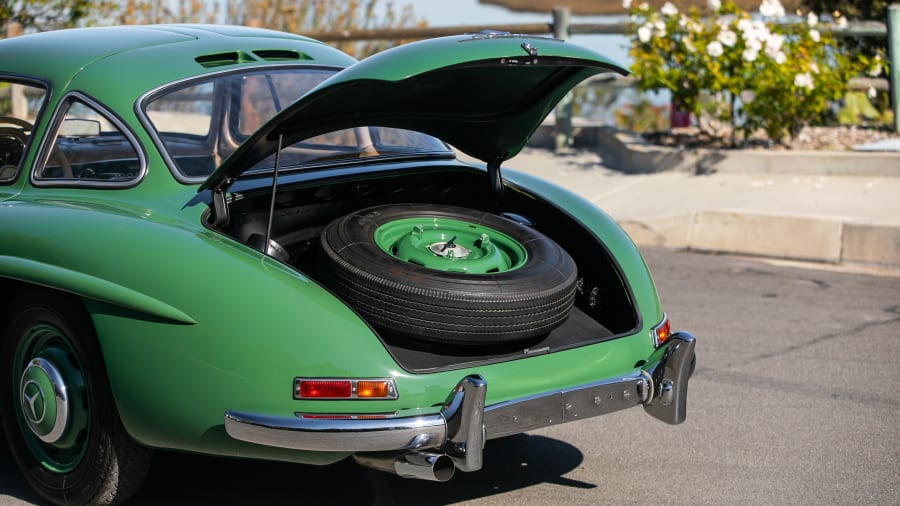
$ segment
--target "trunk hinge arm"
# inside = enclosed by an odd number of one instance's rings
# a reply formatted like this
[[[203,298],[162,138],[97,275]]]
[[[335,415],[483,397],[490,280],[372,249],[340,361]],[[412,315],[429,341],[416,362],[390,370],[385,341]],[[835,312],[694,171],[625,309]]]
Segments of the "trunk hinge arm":
[[[227,224],[229,220],[229,214],[228,205],[226,201],[226,190],[234,180],[228,179],[211,190],[212,198],[212,214],[209,221],[211,226],[218,228]]]

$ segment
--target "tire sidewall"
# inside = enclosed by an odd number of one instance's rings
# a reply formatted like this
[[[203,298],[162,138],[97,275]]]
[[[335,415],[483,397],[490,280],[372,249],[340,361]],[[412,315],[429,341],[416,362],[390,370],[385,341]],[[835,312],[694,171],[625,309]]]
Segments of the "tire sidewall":
[[[38,297],[25,293],[14,304],[7,320],[9,324],[0,344],[0,375],[0,403],[0,415],[11,452],[26,480],[42,497],[53,502],[80,504],[90,501],[101,487],[110,452],[113,402],[105,380],[105,371],[92,326],[87,316],[69,308],[73,300],[53,294],[42,294]],[[27,330],[40,323],[52,325],[65,337],[75,352],[84,374],[85,394],[89,404],[89,426],[85,452],[80,461],[71,471],[64,473],[52,472],[44,467],[25,442],[23,432],[28,429],[21,426],[17,416],[18,408],[17,403],[18,380],[12,371],[21,369],[22,365],[14,364],[18,348]]]

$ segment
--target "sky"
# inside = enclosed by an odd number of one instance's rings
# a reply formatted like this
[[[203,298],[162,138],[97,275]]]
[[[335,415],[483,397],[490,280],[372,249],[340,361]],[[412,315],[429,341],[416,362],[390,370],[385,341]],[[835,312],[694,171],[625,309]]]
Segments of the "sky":
[[[395,0],[395,5],[412,5],[417,16],[425,19],[430,26],[450,26],[455,25],[529,23],[553,21],[551,13],[529,13],[513,12],[497,6],[481,4],[476,0]],[[571,42],[591,49],[615,61],[627,65],[631,64],[627,54],[627,39],[622,35],[574,35]],[[621,21],[622,17],[582,16],[572,16],[572,23],[589,22],[596,23]]]

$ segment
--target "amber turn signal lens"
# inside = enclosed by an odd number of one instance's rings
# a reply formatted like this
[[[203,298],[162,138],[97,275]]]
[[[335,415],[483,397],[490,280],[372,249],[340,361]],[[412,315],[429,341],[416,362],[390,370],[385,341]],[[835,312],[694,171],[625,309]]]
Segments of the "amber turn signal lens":
[[[358,398],[386,398],[391,397],[390,392],[390,385],[389,381],[381,380],[372,381],[364,380],[357,381],[356,393]]]
[[[653,330],[654,338],[657,346],[662,345],[666,340],[669,336],[671,332],[671,327],[670,322],[667,316],[668,315],[664,315],[663,321],[657,326]]]

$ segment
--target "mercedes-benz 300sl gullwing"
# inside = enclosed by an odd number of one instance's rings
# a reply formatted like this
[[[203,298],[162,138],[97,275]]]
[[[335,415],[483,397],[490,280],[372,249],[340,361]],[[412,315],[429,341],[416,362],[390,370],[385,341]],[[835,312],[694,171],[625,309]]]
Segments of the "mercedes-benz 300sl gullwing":
[[[398,47],[359,61],[315,40],[273,31],[230,26],[172,25],[73,29],[0,40],[0,411],[11,454],[26,480],[46,500],[62,504],[109,503],[125,500],[140,486],[154,449],[327,465],[345,459],[401,476],[440,481],[480,469],[486,440],[635,407],[670,425],[683,422],[696,340],[686,332],[671,332],[647,267],[632,241],[610,217],[580,197],[533,176],[503,166],[525,143],[558,101],[577,83],[598,73],[628,71],[593,51],[554,39],[487,32],[427,40]]]

